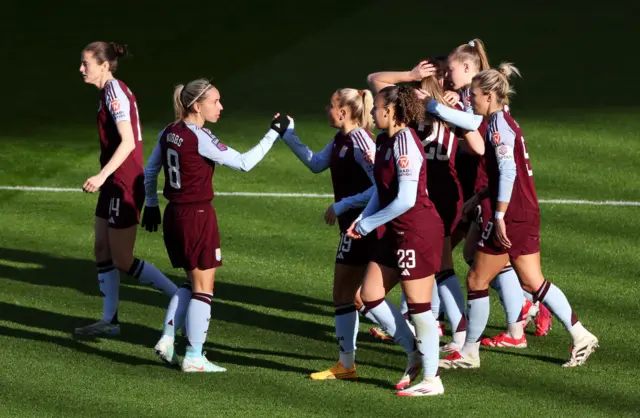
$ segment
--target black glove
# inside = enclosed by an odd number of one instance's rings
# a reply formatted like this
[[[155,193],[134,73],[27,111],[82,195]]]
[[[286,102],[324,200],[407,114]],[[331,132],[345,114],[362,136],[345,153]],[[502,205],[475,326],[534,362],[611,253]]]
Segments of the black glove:
[[[154,232],[158,230],[158,227],[161,223],[161,215],[160,211],[159,206],[145,206],[142,217],[141,226],[145,228],[149,232]]]
[[[271,123],[270,128],[277,132],[280,136],[281,137],[283,136],[288,127],[290,123],[289,119],[286,114],[280,113],[278,117],[273,119]]]

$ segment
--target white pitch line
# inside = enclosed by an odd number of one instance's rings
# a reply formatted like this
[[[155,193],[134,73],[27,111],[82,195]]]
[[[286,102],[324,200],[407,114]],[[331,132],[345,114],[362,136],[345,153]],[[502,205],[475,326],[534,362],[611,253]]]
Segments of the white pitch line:
[[[333,194],[307,193],[272,193],[250,192],[214,192],[218,196],[231,196],[254,197],[264,197],[315,198],[332,198]],[[640,202],[632,201],[600,201],[582,200],[560,199],[540,199],[539,203],[550,204],[579,205],[591,205],[596,206],[600,205],[607,206],[640,206]],[[81,188],[38,187],[26,186],[4,186],[0,185],[0,190],[36,192],[81,192]]]

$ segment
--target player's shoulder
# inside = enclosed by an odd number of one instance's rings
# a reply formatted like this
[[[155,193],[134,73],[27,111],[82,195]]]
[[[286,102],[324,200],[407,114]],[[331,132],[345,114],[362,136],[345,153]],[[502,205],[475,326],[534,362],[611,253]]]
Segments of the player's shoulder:
[[[220,141],[212,131],[207,128],[203,127],[190,123],[186,123],[186,125],[197,137],[199,141],[209,142],[213,144],[219,151],[224,151],[228,149],[228,147]]]
[[[349,132],[348,136],[353,143],[355,147],[359,148],[363,150],[367,150],[371,148],[371,143],[373,142],[372,138],[372,134],[365,129],[359,127],[354,129]]]

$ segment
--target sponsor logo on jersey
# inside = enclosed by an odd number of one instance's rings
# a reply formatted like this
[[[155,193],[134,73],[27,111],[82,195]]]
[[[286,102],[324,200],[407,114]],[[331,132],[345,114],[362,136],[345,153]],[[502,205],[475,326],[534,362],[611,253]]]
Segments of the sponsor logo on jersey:
[[[341,149],[339,153],[339,157],[342,158],[345,156],[348,149],[348,148],[345,144]]]
[[[498,145],[501,141],[500,135],[498,131],[496,131],[492,133],[492,141],[494,145]]]
[[[215,256],[217,261],[221,261],[222,260],[221,249],[219,248],[218,247],[215,251]]]
[[[388,161],[390,159],[392,152],[392,150],[390,149],[388,149],[384,159]]]
[[[401,274],[403,276],[410,276],[410,272],[405,268],[405,270],[404,268]]]
[[[116,111],[120,110],[120,103],[117,99],[113,99],[111,102],[111,108],[113,112],[118,112]]]
[[[375,158],[373,151],[367,151],[364,155],[364,159],[367,163],[371,163],[370,164],[374,162],[374,158]]]
[[[341,251],[337,254],[336,258],[342,260],[344,259],[344,257]]]
[[[210,136],[212,144],[217,147],[220,151],[225,151],[229,148],[226,145],[221,142],[220,141],[215,135],[213,135],[209,129],[203,128],[202,130]]]
[[[408,156],[404,156],[403,154],[398,160],[398,166],[399,164],[400,168],[405,169],[409,168],[410,162]]]
[[[505,145],[503,145],[498,148],[499,155],[505,156],[508,152],[508,147]]]

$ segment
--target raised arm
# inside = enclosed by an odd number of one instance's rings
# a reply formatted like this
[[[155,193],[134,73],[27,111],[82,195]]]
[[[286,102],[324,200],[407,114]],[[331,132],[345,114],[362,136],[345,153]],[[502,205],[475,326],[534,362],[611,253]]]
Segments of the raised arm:
[[[440,103],[433,99],[431,99],[426,102],[426,111],[453,125],[469,131],[476,131],[482,122],[483,117],[481,116],[451,108]]]
[[[328,143],[323,150],[318,153],[314,153],[304,144],[300,140],[293,129],[288,129],[283,136],[283,140],[303,164],[309,168],[313,173],[319,173],[329,168],[333,144],[333,140]]]
[[[367,80],[368,84],[372,90],[376,93],[385,87],[401,83],[421,81],[422,79],[435,73],[435,67],[427,61],[422,61],[410,71],[399,71],[379,72],[368,75]]]
[[[271,148],[280,135],[275,130],[270,129],[255,147],[244,153],[240,153],[224,144],[207,129],[200,129],[196,131],[198,139],[198,151],[201,156],[217,164],[225,166],[236,170],[245,172],[249,171],[259,163]]]

